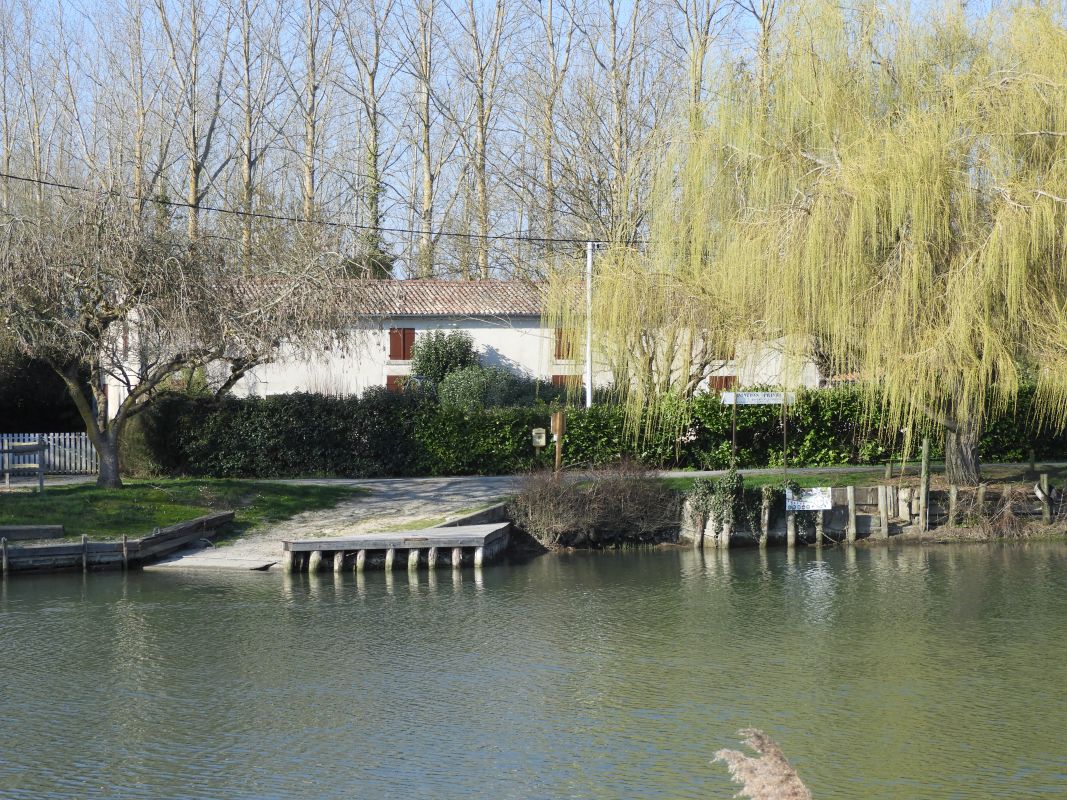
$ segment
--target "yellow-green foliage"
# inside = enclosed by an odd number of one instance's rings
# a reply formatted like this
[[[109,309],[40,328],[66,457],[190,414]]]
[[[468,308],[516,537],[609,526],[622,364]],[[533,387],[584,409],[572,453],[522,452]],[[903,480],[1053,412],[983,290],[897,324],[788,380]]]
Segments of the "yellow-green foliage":
[[[670,357],[688,363],[687,342],[696,341],[722,357],[743,339],[817,342],[831,372],[857,373],[871,389],[872,401],[886,404],[891,422],[911,429],[920,418],[981,420],[987,413],[1011,407],[1025,375],[1037,381],[1042,413],[1059,426],[1067,419],[1067,34],[1064,0],[1020,5],[976,19],[950,3],[914,13],[886,0],[848,8],[820,0],[793,6],[777,32],[771,54],[769,91],[762,96],[751,69],[728,64],[719,80],[719,96],[703,114],[687,114],[660,169],[646,248],[615,247],[598,259],[594,322],[598,345],[632,375],[648,371],[634,342],[652,332],[677,344]],[[549,315],[562,326],[581,329],[580,269],[555,276]],[[624,387],[634,407],[646,404],[649,393],[679,391],[678,382],[637,380]]]

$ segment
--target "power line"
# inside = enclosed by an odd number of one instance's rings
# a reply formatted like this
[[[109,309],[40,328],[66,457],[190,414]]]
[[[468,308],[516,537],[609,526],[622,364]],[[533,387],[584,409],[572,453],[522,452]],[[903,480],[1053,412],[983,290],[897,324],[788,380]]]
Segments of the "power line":
[[[356,230],[416,235],[423,235],[423,231],[398,227],[376,226],[333,220],[315,220],[294,216],[245,211],[191,203],[156,197],[138,197],[130,193],[115,190],[93,189],[77,185],[0,172],[0,179],[8,179],[53,188],[89,193],[106,195],[171,207],[197,210],[232,215],[240,217]],[[441,236],[492,241],[513,241],[555,244],[585,245],[588,240],[576,238],[552,238],[513,234],[483,234],[440,231],[433,236]],[[635,245],[648,244],[642,240],[630,243]]]

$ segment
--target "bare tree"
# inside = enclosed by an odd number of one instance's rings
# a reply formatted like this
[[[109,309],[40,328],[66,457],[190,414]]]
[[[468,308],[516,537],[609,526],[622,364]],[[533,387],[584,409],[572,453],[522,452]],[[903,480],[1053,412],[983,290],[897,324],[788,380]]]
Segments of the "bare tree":
[[[199,239],[200,208],[213,183],[230,161],[228,155],[211,164],[220,127],[223,98],[225,58],[223,43],[227,41],[232,18],[226,15],[222,22],[223,31],[213,30],[223,13],[221,9],[208,7],[206,0],[186,0],[176,9],[165,0],[154,0],[172,68],[171,78],[177,86],[184,115],[184,140],[187,177],[186,203],[188,207],[187,231],[191,241]]]
[[[462,82],[470,93],[470,108],[462,120],[457,120],[459,132],[470,166],[469,178],[473,189],[473,203],[469,208],[476,223],[476,238],[474,245],[477,255],[477,269],[482,278],[489,278],[490,195],[488,155],[490,138],[497,109],[498,95],[505,66],[503,48],[509,34],[510,20],[506,14],[504,0],[496,0],[487,15],[474,0],[465,0],[461,8],[449,7],[461,33],[459,41],[452,46],[453,62],[457,65]]]
[[[393,32],[395,0],[364,0],[360,3],[338,3],[335,9],[339,29],[354,72],[354,80],[341,83],[341,88],[354,96],[359,108],[364,152],[362,162],[367,231],[364,237],[369,272],[373,273],[376,265],[379,273],[386,271],[386,246],[381,230],[384,224],[385,165],[384,118],[386,98],[397,75],[397,66],[386,62],[388,38]]]
[[[273,248],[271,270],[253,282],[229,269],[230,253],[218,248],[209,237],[196,242],[178,233],[164,216],[145,221],[137,212],[135,203],[111,196],[55,195],[47,203],[0,225],[0,351],[16,350],[26,356],[47,362],[63,379],[100,456],[99,486],[120,487],[118,448],[126,424],[150,403],[154,395],[180,372],[217,363],[228,364],[235,376],[273,356],[283,339],[290,348],[317,348],[341,326],[352,298],[346,284],[337,280],[337,260],[322,253],[313,258],[297,246],[287,252]],[[81,379],[88,372],[88,387]]]

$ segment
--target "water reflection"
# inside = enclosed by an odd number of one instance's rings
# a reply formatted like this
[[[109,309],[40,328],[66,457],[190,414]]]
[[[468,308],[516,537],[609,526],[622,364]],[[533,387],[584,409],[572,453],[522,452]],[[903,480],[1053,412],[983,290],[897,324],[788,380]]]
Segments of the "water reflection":
[[[447,572],[339,574],[117,574],[0,581],[0,712],[6,736],[0,771],[1,798],[159,797],[488,798],[726,798],[735,793],[720,769],[707,766],[710,752],[731,741],[736,728],[758,724],[780,740],[819,798],[1067,797],[1067,762],[1060,741],[1066,723],[1067,547],[1043,543],[1018,546],[910,547],[684,550],[568,555]]]

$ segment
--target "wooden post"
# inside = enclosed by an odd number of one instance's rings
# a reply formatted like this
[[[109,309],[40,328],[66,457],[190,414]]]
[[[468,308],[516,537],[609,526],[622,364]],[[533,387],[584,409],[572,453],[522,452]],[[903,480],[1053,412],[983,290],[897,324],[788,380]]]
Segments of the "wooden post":
[[[37,449],[38,483],[39,493],[43,494],[45,481],[45,453],[46,447],[43,436],[38,436],[37,441]]]
[[[390,572],[393,568],[396,554],[395,548],[388,548],[386,552],[384,568],[386,572]]]
[[[890,519],[899,518],[899,501],[897,487],[891,485],[887,487],[887,496]]]
[[[924,532],[928,530],[928,514],[929,492],[930,477],[929,468],[929,448],[930,442],[928,436],[924,436],[922,446],[922,455],[919,494],[919,525],[920,531]]]
[[[282,558],[282,569],[284,573],[294,573],[296,561],[294,552],[290,550],[284,550]]]
[[[335,551],[333,559],[333,569],[334,573],[339,573],[343,571],[344,553],[343,551]]]
[[[1039,477],[1039,484],[1041,491],[1042,522],[1047,525],[1052,523],[1050,495],[1050,485],[1048,473],[1041,473]]]
[[[958,486],[953,484],[949,486],[948,501],[947,525],[951,528],[956,527],[957,523],[958,495]]]
[[[846,533],[846,541],[850,544],[856,543],[857,535],[856,504],[855,491],[855,487],[851,485],[846,487],[846,493],[848,505],[848,517]]]
[[[821,510],[815,511],[815,542],[817,547],[823,546],[824,532],[825,511]]]
[[[554,435],[555,439],[555,472],[557,476],[561,473],[562,467],[562,451],[566,425],[565,414],[563,409],[552,414],[551,421],[551,431]]]
[[[485,554],[484,551],[484,547],[480,546],[475,549],[474,558],[474,566],[477,568],[482,568]]]
[[[884,476],[887,480],[892,478],[892,459],[890,458],[885,465],[885,471]]]
[[[735,385],[732,397],[732,418],[731,423],[732,427],[731,442],[731,468],[736,468],[736,463],[737,441],[736,437],[737,427],[737,388]]]
[[[7,538],[3,536],[0,540],[0,573],[6,575],[8,571],[8,553]]]
[[[88,538],[87,534],[82,534],[81,540],[82,548],[82,562],[83,572],[87,572],[88,568]]]
[[[428,551],[427,560],[428,567],[431,571],[435,569],[437,561],[438,551],[438,547],[430,547]]]
[[[880,523],[880,538],[887,540],[889,536],[888,492],[888,487],[884,485],[879,485],[877,489],[877,494]]]
[[[1036,454],[1034,448],[1030,448],[1029,453],[1030,471],[1032,474],[1036,474]]]
[[[122,557],[123,569],[127,570],[129,565],[128,544],[128,536],[124,533],[122,537],[122,542],[121,546],[122,550]]]
[[[455,569],[459,569],[462,565],[462,548],[458,547],[452,548],[451,566]]]
[[[310,575],[321,570],[323,559],[323,552],[319,550],[315,550],[310,553],[308,561],[308,571]]]
[[[795,512],[790,511],[786,513],[786,543],[788,547],[795,547],[796,543],[796,525]]]
[[[365,549],[361,549],[357,551],[354,569],[358,573],[362,573],[365,571],[367,558],[367,553]]]
[[[418,569],[419,553],[419,549],[411,548],[408,553],[408,558],[407,565],[409,571],[414,571]]]
[[[770,503],[771,493],[771,487],[763,486],[761,492],[761,511],[760,524],[759,547],[766,547],[768,543],[769,535]]]
[[[982,483],[979,486],[976,492],[976,501],[975,501],[977,513],[980,521],[985,518],[985,504],[986,484]]]

